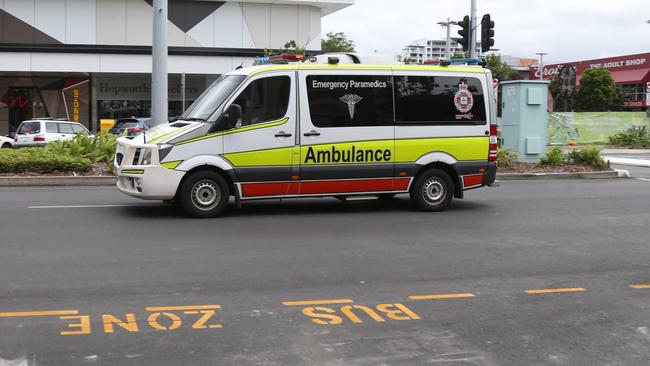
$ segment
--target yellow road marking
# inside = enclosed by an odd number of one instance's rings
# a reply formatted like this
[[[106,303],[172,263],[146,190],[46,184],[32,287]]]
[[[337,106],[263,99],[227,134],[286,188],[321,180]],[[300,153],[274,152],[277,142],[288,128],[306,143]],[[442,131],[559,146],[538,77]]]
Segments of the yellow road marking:
[[[544,289],[530,290],[526,290],[524,291],[528,294],[536,294],[555,293],[576,292],[582,292],[587,290],[583,288],[557,288],[555,289]]]
[[[296,301],[287,301],[283,302],[283,305],[288,306],[292,306],[315,305],[338,304],[342,304],[353,303],[354,301],[350,299],[332,299],[328,300],[318,300]]]
[[[638,289],[650,289],[650,284],[637,284],[636,285],[632,285],[628,286],[631,288]]]
[[[39,316],[62,315],[75,315],[79,314],[79,310],[52,310],[50,311],[43,311],[21,312],[0,312],[0,317],[18,317]]]
[[[464,298],[468,298],[475,297],[475,295],[471,293],[456,293],[454,294],[441,294],[421,295],[417,295],[409,296],[409,299],[414,300],[420,300],[439,299],[443,299]]]
[[[187,310],[193,310],[216,309],[221,309],[221,306],[216,304],[212,304],[214,305],[202,305],[180,306],[176,306],[154,307],[146,307],[145,310],[148,311],[164,311]]]

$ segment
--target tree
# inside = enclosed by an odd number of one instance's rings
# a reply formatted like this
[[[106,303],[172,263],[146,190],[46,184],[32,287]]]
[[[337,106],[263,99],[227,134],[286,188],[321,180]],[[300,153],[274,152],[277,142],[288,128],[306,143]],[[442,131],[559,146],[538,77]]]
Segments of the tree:
[[[326,34],[326,39],[321,40],[321,50],[329,52],[355,52],[355,44],[353,40],[348,39],[344,32],[330,32]]]
[[[296,55],[304,55],[306,51],[302,48],[298,47],[295,40],[290,40],[284,44],[284,49],[264,49],[265,56],[270,56],[283,54]]]
[[[576,95],[576,106],[578,110],[585,111],[599,111],[618,110],[623,107],[620,104],[621,100],[619,93],[609,71],[603,68],[592,68],[582,73],[579,86]]]
[[[503,81],[517,79],[517,71],[502,61],[500,55],[486,55],[486,68],[490,69],[492,73],[493,78]]]
[[[551,79],[549,86],[549,90],[553,99],[553,107],[554,111],[559,112],[566,112],[571,111],[575,109],[575,93],[569,95],[565,95],[565,93],[562,93],[562,79],[558,76],[556,76]]]

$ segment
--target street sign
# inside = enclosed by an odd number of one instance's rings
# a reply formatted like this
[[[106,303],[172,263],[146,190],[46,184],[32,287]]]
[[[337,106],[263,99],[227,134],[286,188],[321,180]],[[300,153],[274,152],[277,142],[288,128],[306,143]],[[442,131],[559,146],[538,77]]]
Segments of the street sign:
[[[493,80],[493,86],[495,98],[496,103],[498,104],[498,94],[499,80],[495,78]]]

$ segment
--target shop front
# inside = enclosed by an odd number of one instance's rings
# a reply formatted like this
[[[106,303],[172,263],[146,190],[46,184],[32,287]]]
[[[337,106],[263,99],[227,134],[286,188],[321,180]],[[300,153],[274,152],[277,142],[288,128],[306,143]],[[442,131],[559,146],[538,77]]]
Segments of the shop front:
[[[87,127],[90,127],[91,104],[90,75],[81,73],[33,73],[29,74],[11,73],[1,73],[0,78],[0,135],[5,135],[14,132],[22,121],[37,118],[61,118],[82,123]]]
[[[646,91],[648,83],[650,83],[650,53],[632,55],[557,64],[544,65],[543,70],[540,71],[538,66],[531,66],[529,70],[529,79],[539,79],[541,73],[544,80],[550,80],[556,77],[561,77],[572,74],[575,75],[575,84],[579,85],[581,76],[584,71],[593,68],[603,68],[608,70],[617,86],[625,93],[625,108],[629,110],[646,110],[648,105],[648,100]],[[571,72],[561,71],[568,68],[572,68]]]
[[[27,74],[5,73],[0,75],[0,136],[14,133],[22,121],[37,118],[64,119],[81,123],[92,131],[96,131],[99,119],[116,119],[126,117],[146,117],[150,116],[151,100],[151,74],[86,73],[33,73]],[[184,84],[182,74],[169,74],[169,117],[179,116],[219,75],[191,74],[185,75]]]

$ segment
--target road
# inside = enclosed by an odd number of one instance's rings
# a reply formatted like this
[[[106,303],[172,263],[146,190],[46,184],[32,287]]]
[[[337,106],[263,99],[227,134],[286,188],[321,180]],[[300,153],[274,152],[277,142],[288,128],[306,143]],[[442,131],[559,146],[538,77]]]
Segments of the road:
[[[342,203],[332,198],[250,203],[220,219],[187,219],[176,206],[134,200],[110,188],[0,188],[0,365],[544,365],[644,365],[650,360],[650,250],[648,239],[650,182],[636,179],[609,180],[505,181],[501,187],[470,191],[446,213],[411,212],[406,196],[387,201],[365,200]]]

